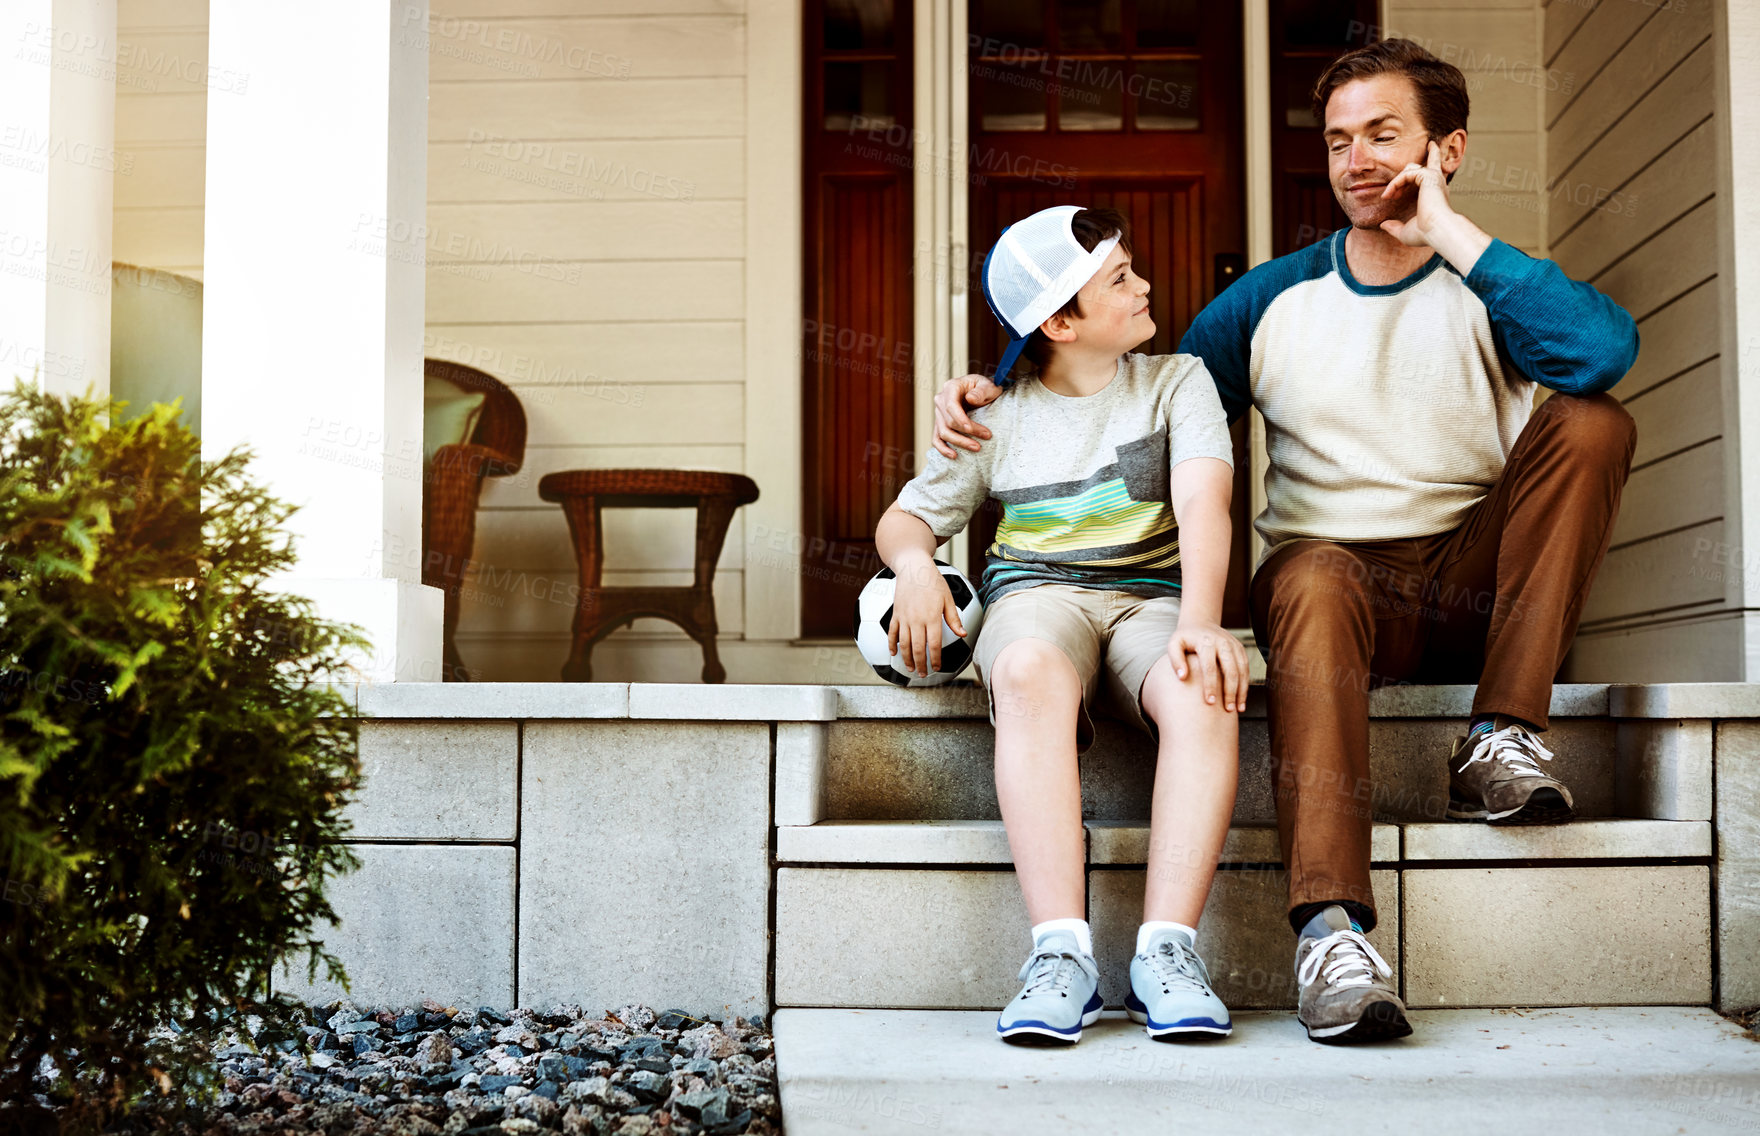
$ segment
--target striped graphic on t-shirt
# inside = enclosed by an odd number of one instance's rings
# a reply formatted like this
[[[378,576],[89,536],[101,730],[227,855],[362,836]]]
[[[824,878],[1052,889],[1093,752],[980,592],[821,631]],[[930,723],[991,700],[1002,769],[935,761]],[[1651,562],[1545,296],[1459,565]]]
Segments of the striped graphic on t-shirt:
[[[1125,460],[1112,462],[1081,482],[1023,487],[996,493],[1004,512],[987,555],[982,589],[987,595],[1030,582],[1054,582],[1104,588],[1135,585],[1138,589],[1177,595],[1179,554],[1176,523],[1168,498],[1165,429],[1118,448]]]

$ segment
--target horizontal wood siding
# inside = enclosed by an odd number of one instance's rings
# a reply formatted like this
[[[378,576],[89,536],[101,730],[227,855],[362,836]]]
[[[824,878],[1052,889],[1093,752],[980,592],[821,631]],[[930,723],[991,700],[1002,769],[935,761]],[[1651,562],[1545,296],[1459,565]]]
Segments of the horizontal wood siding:
[[[563,660],[577,579],[562,511],[538,499],[537,482],[547,472],[637,465],[743,472],[746,402],[743,359],[745,203],[744,14],[740,3],[579,0],[436,0],[425,29],[430,65],[427,354],[468,362],[495,374],[519,393],[531,424],[524,471],[488,487],[482,499],[475,555],[484,567],[460,608],[459,645],[466,663],[485,679],[554,678],[557,672],[532,673],[532,658]],[[694,516],[686,510],[607,510],[605,583],[612,585],[687,584],[694,546]],[[745,527],[737,514],[714,577],[722,634],[742,633]],[[670,625],[644,619],[619,637],[680,636]]]
[[[459,633],[462,654],[482,678],[554,678],[565,656],[576,577],[564,515],[537,497],[537,482],[549,471],[628,466],[745,471],[745,14],[739,0],[434,0],[429,18],[393,30],[429,48],[429,108],[426,354],[480,366],[518,392],[530,423],[523,471],[486,484],[479,515],[476,573],[464,591]],[[248,85],[249,78],[209,72],[206,0],[119,0],[116,223],[116,258],[201,275],[207,83]],[[605,517],[608,585],[687,583],[694,552],[694,516],[684,510],[612,510]],[[736,515],[714,579],[722,633],[742,633],[746,527]],[[680,637],[671,626],[643,620],[620,638]],[[694,678],[699,662],[670,677]]]
[[[1587,3],[1554,0],[1543,9],[1545,64],[1573,81],[1544,92],[1546,238],[1550,255],[1573,277],[1590,281],[1628,309],[1639,322],[1641,353],[1634,370],[1613,390],[1637,421],[1639,442],[1607,559],[1585,606],[1582,636],[1565,669],[1577,681],[1634,681],[1740,677],[1716,651],[1688,665],[1692,637],[1737,625],[1722,619],[1726,582],[1718,559],[1723,537],[1725,458],[1717,271],[1716,134],[1711,4],[1652,5],[1616,0]]]
[[[203,209],[205,197],[205,144],[208,20],[208,0],[118,0],[116,58],[117,84],[113,257],[118,261],[200,276],[203,259]],[[219,72],[212,78],[219,90],[243,96],[248,92],[248,77]]]
[[[1470,102],[1469,137],[1464,160],[1450,184],[1451,203],[1491,234],[1536,256],[1543,250],[1544,169],[1538,111],[1548,86],[1566,81],[1542,64],[1538,13],[1533,0],[1392,0],[1387,6],[1387,35],[1413,38],[1437,56],[1460,67],[1466,77]]]

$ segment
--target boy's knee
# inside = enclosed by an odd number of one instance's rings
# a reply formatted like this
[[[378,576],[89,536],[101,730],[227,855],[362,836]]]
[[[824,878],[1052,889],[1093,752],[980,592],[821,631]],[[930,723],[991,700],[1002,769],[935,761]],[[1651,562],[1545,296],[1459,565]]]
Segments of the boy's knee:
[[[1191,659],[1186,678],[1179,678],[1168,659],[1158,661],[1144,681],[1140,697],[1143,713],[1161,730],[1176,727],[1183,722],[1188,725],[1197,720],[1199,716],[1228,715],[1220,699],[1215,703],[1206,702],[1201,668]]]
[[[1027,694],[1048,696],[1059,693],[1079,693],[1080,682],[1073,665],[1059,647],[1047,641],[1032,639],[1021,639],[1008,644],[997,656],[986,677],[996,694]]]

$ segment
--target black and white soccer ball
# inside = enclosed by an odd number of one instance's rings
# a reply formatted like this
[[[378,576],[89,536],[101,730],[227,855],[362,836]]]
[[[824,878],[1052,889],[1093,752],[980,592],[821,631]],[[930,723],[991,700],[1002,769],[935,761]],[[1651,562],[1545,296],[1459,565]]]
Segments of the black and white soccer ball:
[[[940,668],[925,677],[905,669],[902,654],[888,655],[887,644],[892,622],[896,577],[891,568],[884,568],[867,583],[858,597],[856,615],[856,643],[863,657],[883,679],[897,686],[925,687],[941,685],[954,679],[970,664],[983,616],[983,609],[975,588],[962,572],[938,558],[935,562],[945,580],[967,633],[962,640],[943,620]]]

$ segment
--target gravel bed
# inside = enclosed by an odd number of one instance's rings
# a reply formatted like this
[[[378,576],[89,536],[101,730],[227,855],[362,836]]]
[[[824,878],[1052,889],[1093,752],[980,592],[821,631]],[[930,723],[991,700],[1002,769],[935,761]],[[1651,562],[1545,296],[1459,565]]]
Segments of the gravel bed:
[[[632,1005],[597,1015],[568,1004],[544,1011],[449,1008],[430,1001],[418,1007],[371,1010],[343,1000],[324,1007],[268,1008],[222,1030],[213,1054],[221,1092],[195,1123],[182,1119],[171,1129],[192,1136],[263,1136],[321,1132],[329,1136],[530,1136],[558,1131],[570,1136],[609,1136],[773,1134],[782,1132],[771,1037],[762,1019],[695,1017],[683,1011]],[[167,1130],[147,1113],[118,1132]]]

